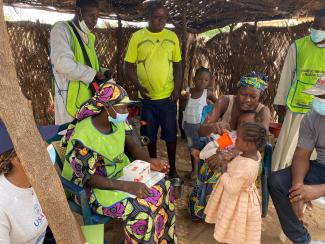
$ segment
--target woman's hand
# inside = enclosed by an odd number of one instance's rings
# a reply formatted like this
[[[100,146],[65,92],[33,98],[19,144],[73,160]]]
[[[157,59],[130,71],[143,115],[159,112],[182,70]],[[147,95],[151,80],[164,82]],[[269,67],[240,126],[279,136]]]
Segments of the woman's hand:
[[[223,122],[217,122],[212,125],[213,133],[221,135],[227,131],[230,131],[231,130],[230,125],[229,123]]]
[[[147,187],[146,184],[139,182],[125,182],[124,191],[136,196],[137,198],[141,198],[142,199],[148,197],[150,193],[150,188]]]
[[[165,160],[160,159],[156,158],[151,158],[149,161],[151,169],[153,170],[167,174],[169,173],[169,169],[170,169],[169,163]]]

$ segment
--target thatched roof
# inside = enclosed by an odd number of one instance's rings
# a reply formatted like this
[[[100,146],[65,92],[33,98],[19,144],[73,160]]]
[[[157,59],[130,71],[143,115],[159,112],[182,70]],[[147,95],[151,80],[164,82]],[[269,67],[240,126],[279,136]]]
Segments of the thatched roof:
[[[223,27],[232,23],[281,19],[296,17],[303,17],[312,16],[316,10],[325,7],[325,0],[162,0],[170,11],[172,22],[177,27],[181,27],[185,16],[189,32],[200,32],[215,28]],[[122,20],[135,21],[143,21],[145,17],[143,13],[146,1],[142,0],[100,0],[101,6],[101,17],[116,19],[118,14]],[[30,7],[54,10],[62,12],[73,12],[75,0],[4,0],[5,4],[10,4],[16,6],[23,5],[26,7]]]

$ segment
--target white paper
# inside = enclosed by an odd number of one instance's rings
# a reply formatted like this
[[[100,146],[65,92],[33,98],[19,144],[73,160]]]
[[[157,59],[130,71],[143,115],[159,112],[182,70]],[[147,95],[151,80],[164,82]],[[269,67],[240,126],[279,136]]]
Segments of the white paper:
[[[161,180],[164,179],[165,175],[165,174],[160,172],[154,171],[151,170],[150,174],[148,178],[144,183],[150,188],[156,184]],[[127,181],[128,181],[124,175],[119,178],[116,180]],[[136,196],[131,194],[127,192],[123,192],[126,193],[129,197],[134,198],[136,198]]]

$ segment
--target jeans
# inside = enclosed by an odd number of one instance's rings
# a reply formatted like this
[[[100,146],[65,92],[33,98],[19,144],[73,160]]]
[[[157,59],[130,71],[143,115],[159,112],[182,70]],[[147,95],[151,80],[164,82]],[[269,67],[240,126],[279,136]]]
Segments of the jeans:
[[[311,238],[308,230],[304,227],[303,222],[299,220],[292,209],[291,204],[287,195],[292,184],[291,166],[282,170],[272,173],[268,181],[269,191],[270,194],[275,207],[283,230],[286,235],[293,243],[298,244],[309,244]],[[325,184],[325,165],[321,164],[316,161],[310,161],[310,168],[303,182],[308,185]]]

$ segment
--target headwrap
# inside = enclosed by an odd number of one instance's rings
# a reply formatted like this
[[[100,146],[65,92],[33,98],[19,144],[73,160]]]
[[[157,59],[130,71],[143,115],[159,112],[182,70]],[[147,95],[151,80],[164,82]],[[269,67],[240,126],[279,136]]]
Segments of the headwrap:
[[[98,92],[95,95],[82,105],[76,115],[76,120],[80,121],[88,117],[97,115],[98,114],[103,110],[105,105],[119,105],[132,103],[130,102],[127,92],[122,87],[118,85],[113,83],[108,82],[101,85]]]
[[[264,74],[258,72],[252,71],[252,72],[242,77],[238,83],[238,87],[252,87],[257,89],[263,91],[268,88],[268,76]]]
[[[65,135],[61,141],[61,146],[65,147],[74,131],[74,129],[77,123],[88,117],[94,116],[99,114],[107,105],[113,106],[114,105],[123,105],[130,104],[136,102],[130,100],[127,93],[124,88],[114,83],[106,82],[100,86],[99,91],[91,98],[83,104],[77,113],[74,121],[69,125]]]

